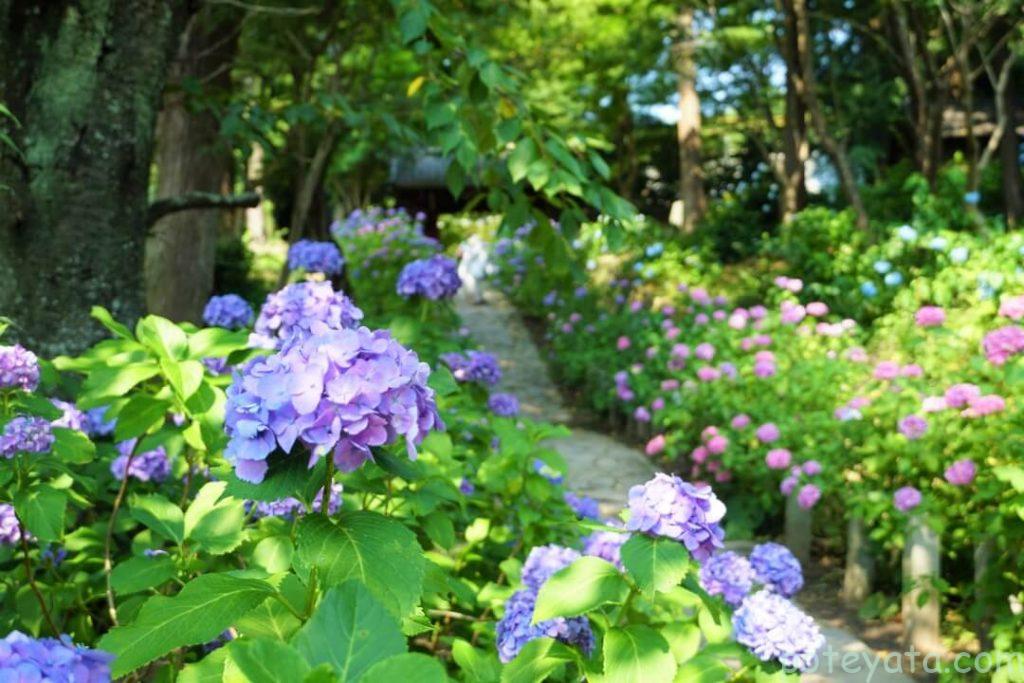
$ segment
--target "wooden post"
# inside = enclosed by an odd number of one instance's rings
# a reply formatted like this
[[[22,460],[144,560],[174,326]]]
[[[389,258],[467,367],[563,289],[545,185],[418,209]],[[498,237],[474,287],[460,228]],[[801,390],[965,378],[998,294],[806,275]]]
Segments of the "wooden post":
[[[940,576],[940,539],[934,530],[917,514],[908,518],[902,566],[902,578],[904,587],[902,610],[905,643],[924,653],[945,653],[942,645],[940,624],[941,614],[940,598],[931,581]]]
[[[847,523],[846,554],[846,560],[842,596],[843,601],[849,606],[854,607],[859,606],[871,593],[874,575],[874,559],[870,552],[869,544],[866,537],[863,519],[856,516],[851,516]]]
[[[805,567],[810,560],[811,530],[811,511],[801,507],[798,502],[798,488],[787,498],[785,513],[785,523],[784,538],[785,544]]]
[[[992,613],[991,605],[987,603],[987,597],[985,587],[986,576],[990,570],[993,545],[992,537],[983,537],[975,547],[973,556],[974,572],[974,600],[984,607],[980,610],[976,628],[982,646],[986,649],[990,649],[992,645],[989,630]]]

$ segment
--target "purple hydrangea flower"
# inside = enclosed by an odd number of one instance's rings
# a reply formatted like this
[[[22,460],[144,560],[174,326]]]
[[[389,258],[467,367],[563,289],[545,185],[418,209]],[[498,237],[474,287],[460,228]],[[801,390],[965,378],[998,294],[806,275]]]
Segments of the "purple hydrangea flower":
[[[620,569],[624,569],[621,558],[621,548],[629,539],[631,535],[625,532],[605,531],[596,531],[583,538],[583,555],[598,557],[611,563]],[[608,522],[616,527],[620,524]]]
[[[68,636],[62,635],[60,639],[48,638],[33,639],[19,631],[11,631],[0,643],[0,671],[7,673],[0,676],[0,680],[13,682],[46,681],[76,683],[103,683],[111,680],[110,665],[114,658],[113,654],[76,645]]]
[[[493,393],[488,400],[488,407],[494,414],[500,417],[514,417],[518,415],[519,411],[519,401],[515,395],[508,393]]]
[[[428,258],[410,262],[402,269],[397,282],[397,293],[405,298],[418,295],[433,300],[445,299],[454,296],[463,283],[457,273],[457,265],[455,261],[442,255],[435,255]]]
[[[533,470],[554,485],[561,485],[564,481],[564,475],[550,466],[540,458],[535,458],[532,464]]]
[[[54,568],[58,566],[67,558],[68,553],[66,549],[62,546],[50,544],[41,550],[40,555],[41,560],[50,562]]]
[[[757,577],[755,572],[749,560],[734,552],[729,551],[715,554],[702,564],[699,575],[700,584],[710,595],[721,595],[728,604],[734,607],[738,606],[749,593]]]
[[[810,509],[814,507],[820,499],[821,495],[821,490],[816,484],[805,484],[800,490],[798,494],[797,499],[799,506],[804,509]]]
[[[273,517],[285,518],[290,520],[305,514],[307,510],[303,502],[293,497],[287,497],[274,501],[249,501],[247,504],[254,518]],[[341,509],[342,503],[341,495],[343,490],[342,484],[333,482],[330,493],[327,511],[329,515],[334,515]],[[324,489],[321,488],[314,497],[312,507],[315,513],[322,511]]]
[[[914,440],[918,439],[924,435],[928,428],[928,422],[922,417],[915,414],[911,414],[900,419],[898,423],[898,428],[901,434],[909,440]]]
[[[720,525],[726,511],[725,505],[716,497],[710,486],[689,484],[673,474],[657,473],[654,478],[642,485],[633,486],[629,491],[628,500],[630,515],[626,527],[629,531],[639,531],[653,535],[671,538],[683,543],[692,555],[699,561],[706,560],[718,548],[722,547],[724,532]]]
[[[816,654],[825,644],[825,640],[814,620],[781,595],[763,589],[746,598],[734,613],[732,619],[734,637],[737,642],[745,646],[758,658],[766,662],[775,660],[786,667],[800,671],[807,671],[814,666]]]
[[[385,332],[362,329],[330,329],[305,339],[297,338],[273,355],[252,359],[234,378],[228,390],[225,427],[230,439],[224,454],[242,480],[259,483],[268,469],[267,458],[276,448],[291,454],[297,440],[310,450],[310,466],[329,452],[341,470],[350,472],[372,458],[371,448],[392,443],[403,436],[409,458],[416,458],[416,446],[432,429],[444,429],[428,384],[429,367]]]
[[[895,508],[903,512],[907,512],[912,509],[917,507],[922,501],[922,493],[917,489],[910,486],[906,486],[895,491],[893,499]]]
[[[87,416],[73,404],[59,399],[50,399],[52,404],[57,408],[61,410],[63,414],[58,418],[50,422],[52,427],[65,428],[85,432],[88,421]]]
[[[39,454],[48,452],[55,441],[50,422],[42,418],[29,416],[17,416],[6,424],[0,437],[0,456],[10,459],[20,452],[27,453]]]
[[[968,458],[954,461],[944,472],[944,477],[947,482],[955,486],[966,486],[973,482],[976,475],[976,467],[974,462]]]
[[[203,320],[209,326],[215,326],[233,330],[247,327],[251,323],[253,316],[253,309],[246,300],[235,294],[212,296],[204,307]]]
[[[229,370],[226,357],[209,357],[201,359],[201,362],[210,374],[216,376],[227,374]]]
[[[26,391],[33,391],[38,387],[40,369],[36,355],[20,345],[16,344],[12,346],[0,346],[0,389],[20,389]]]
[[[8,503],[0,503],[0,544],[10,545],[13,546],[18,544],[22,537],[22,531],[16,515],[14,506]]]
[[[532,548],[522,568],[521,576],[523,584],[533,590],[537,590],[553,575],[571,564],[581,557],[579,551],[554,544]]]
[[[502,373],[496,357],[492,354],[480,351],[471,350],[464,353],[453,352],[442,354],[440,358],[451,370],[456,380],[463,382],[476,382],[492,386],[500,381]]]
[[[262,307],[249,340],[250,347],[278,349],[294,337],[303,339],[330,329],[355,329],[363,317],[363,313],[344,293],[335,291],[330,282],[303,282],[291,284],[268,296]]]
[[[311,273],[323,273],[327,275],[339,274],[343,270],[344,262],[340,251],[334,243],[330,242],[307,240],[301,240],[291,245],[288,251],[288,265],[290,270],[296,270],[300,268]]]
[[[459,481],[459,490],[462,495],[467,496],[472,495],[476,490],[476,486],[468,479],[464,478]]]
[[[116,444],[120,455],[112,461],[110,468],[112,475],[118,480],[125,479],[127,466],[127,476],[146,482],[162,482],[170,475],[170,462],[163,445],[152,450],[140,453],[136,453],[129,465],[129,459],[138,439],[131,439]]]
[[[116,426],[116,418],[105,419],[110,406],[100,406],[86,411],[86,418],[85,431],[88,436],[93,437],[100,437],[112,435]]]
[[[564,499],[567,504],[575,513],[580,519],[591,519],[596,520],[600,518],[599,502],[595,499],[587,496],[578,496],[572,492],[567,491],[564,495]]]
[[[549,637],[572,646],[578,647],[588,656],[594,648],[595,640],[589,621],[584,616],[568,618],[560,617],[534,624],[532,623],[537,594],[531,590],[521,590],[511,596],[505,606],[505,614],[496,626],[498,655],[501,661],[507,663],[514,659],[525,645],[533,640],[544,637]]]
[[[759,582],[769,589],[785,597],[790,597],[796,594],[802,587],[804,582],[800,562],[789,549],[778,543],[769,542],[754,546],[750,554],[750,563]]]

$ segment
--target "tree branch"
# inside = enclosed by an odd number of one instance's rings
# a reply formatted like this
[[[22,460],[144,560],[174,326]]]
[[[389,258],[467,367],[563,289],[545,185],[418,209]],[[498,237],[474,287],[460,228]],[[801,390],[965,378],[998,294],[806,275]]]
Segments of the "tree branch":
[[[147,213],[147,226],[151,226],[164,216],[185,210],[200,209],[219,209],[250,208],[258,206],[260,202],[260,195],[255,192],[248,192],[236,195],[223,195],[215,193],[195,191],[175,196],[157,199],[150,203]]]

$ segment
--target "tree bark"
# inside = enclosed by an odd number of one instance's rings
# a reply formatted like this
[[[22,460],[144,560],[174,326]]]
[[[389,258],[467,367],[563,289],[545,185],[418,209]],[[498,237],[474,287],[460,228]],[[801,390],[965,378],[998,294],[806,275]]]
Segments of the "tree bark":
[[[806,207],[807,198],[805,172],[805,165],[810,153],[807,134],[806,107],[800,95],[800,64],[796,39],[797,33],[794,14],[783,13],[784,28],[779,40],[779,45],[786,67],[785,117],[782,130],[783,155],[781,173],[781,189],[779,199],[780,218],[784,223],[788,223],[796,213]]]
[[[1024,179],[1021,172],[1019,154],[1019,136],[1016,130],[1015,102],[1014,89],[1011,83],[1003,93],[1004,102],[1003,107],[1007,118],[1000,143],[1000,155],[1004,204],[1008,224],[1013,228],[1024,224]]]
[[[332,123],[323,134],[311,159],[302,166],[302,172],[298,175],[294,202],[290,221],[289,241],[293,243],[308,234],[317,234],[318,228],[311,230],[309,224],[313,205],[317,191],[321,188],[328,163],[340,138],[340,131],[337,123]],[[319,226],[319,231],[325,230],[327,226]]]
[[[15,321],[6,338],[14,337],[46,356],[81,350],[107,334],[88,314],[92,305],[106,305],[116,318],[130,323],[144,311],[142,268],[148,181],[153,145],[153,129],[169,58],[186,14],[186,0],[48,0],[44,3],[0,0],[0,94],[22,124],[12,132],[23,155],[0,150],[0,184],[10,189],[0,192],[0,312]]]
[[[677,41],[674,47],[677,79],[679,118],[677,125],[677,135],[680,169],[680,198],[683,204],[683,214],[682,229],[686,232],[692,232],[706,210],[706,200],[704,191],[700,133],[701,123],[700,101],[696,88],[697,67],[695,58],[696,46],[694,31],[694,9],[684,4],[677,14]]]
[[[200,82],[208,93],[230,89],[230,70],[237,48],[239,17],[233,12],[218,11],[216,15],[208,8],[192,18],[181,39],[176,57],[170,68],[169,85],[158,121],[156,160],[158,177],[157,196],[161,198],[196,192],[223,193],[228,191],[232,161],[230,147],[219,137],[219,117],[208,107],[197,108],[183,86],[188,82]],[[199,322],[205,303],[212,292],[217,238],[224,215],[220,209],[207,208],[182,211],[157,220],[147,240],[145,258],[146,300],[149,311],[177,321]]]

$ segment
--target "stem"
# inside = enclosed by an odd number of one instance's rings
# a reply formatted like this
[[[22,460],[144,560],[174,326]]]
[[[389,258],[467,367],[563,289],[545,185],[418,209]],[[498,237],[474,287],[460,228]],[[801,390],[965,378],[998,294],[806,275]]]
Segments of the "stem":
[[[300,613],[279,593],[275,593],[274,597],[282,604],[297,618],[301,621],[305,621],[306,617]]]
[[[325,484],[321,496],[321,512],[325,518],[329,518],[329,505],[334,475],[334,461],[332,456],[328,453],[326,467]]]
[[[114,500],[106,531],[104,547],[104,561],[105,589],[108,611],[113,624],[118,625],[117,611],[111,581],[112,572],[111,549],[113,542],[114,528],[118,512],[125,496],[128,484],[130,467],[134,458],[141,439],[137,439],[126,461],[124,473],[118,492]]]
[[[19,527],[21,547],[23,551],[23,563],[27,581],[39,604],[44,618],[55,637],[60,638],[61,632],[55,623],[47,605],[45,599],[36,583],[29,556],[29,547],[27,541],[27,531],[16,513],[16,519]]]
[[[638,592],[637,587],[631,587],[630,591],[617,614],[614,620],[616,625],[621,625],[625,617],[627,617],[628,610]]]

